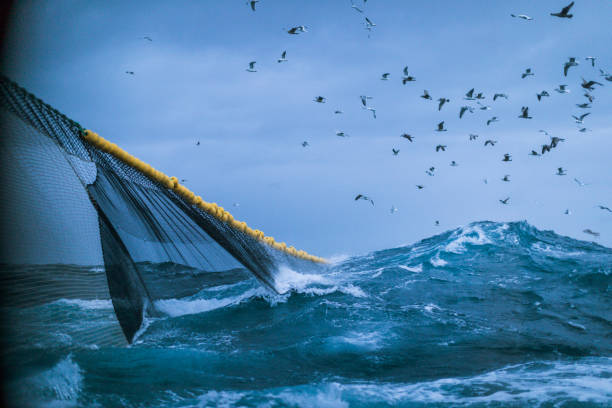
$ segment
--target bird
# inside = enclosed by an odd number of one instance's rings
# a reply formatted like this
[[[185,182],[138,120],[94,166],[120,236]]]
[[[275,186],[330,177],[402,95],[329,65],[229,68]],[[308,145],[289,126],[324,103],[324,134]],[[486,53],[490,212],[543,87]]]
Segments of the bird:
[[[601,205],[598,205],[598,208],[604,210],[609,211],[607,212],[612,212],[612,208],[611,210],[609,207]]]
[[[489,145],[494,146],[497,141],[491,140],[487,140],[484,142],[484,146],[485,146]]]
[[[394,156],[397,156],[400,151],[401,150],[397,149],[393,148],[392,151]]]
[[[551,138],[551,142],[550,144],[551,148],[556,148],[559,142],[561,142],[565,141],[565,139],[557,137],[553,137]]]
[[[312,100],[315,102],[320,103],[324,103],[326,102],[326,98],[322,96],[317,96]]]
[[[366,29],[370,31],[371,31],[372,28],[376,26],[376,24],[371,21],[368,17],[365,17],[365,21]]]
[[[425,187],[422,185],[416,185],[417,189],[421,190],[422,189]]]
[[[504,155],[504,159],[503,157],[502,161],[507,162],[512,161],[511,156],[511,155],[507,153],[505,154]]]
[[[503,199],[499,199],[499,202],[505,205],[507,205],[510,198],[511,197],[508,197],[504,199],[502,200]]]
[[[437,153],[438,152],[441,151],[439,150],[445,151],[447,146],[445,145],[437,145],[435,149]]]
[[[259,0],[250,0],[252,1],[247,1],[247,5],[251,4],[250,5],[250,6],[252,10],[252,11],[256,11],[256,8],[255,7]]]
[[[557,170],[557,171],[556,175],[563,176],[567,174],[563,168],[561,167],[560,166]]]
[[[569,59],[568,61],[564,63],[564,76],[567,76],[567,73],[570,67],[579,65],[579,62],[577,62],[575,57],[569,57]]]
[[[305,141],[301,143],[302,147],[306,147],[309,146],[309,143],[306,141]]]
[[[369,99],[373,99],[373,97],[365,95],[360,95],[360,98],[363,106],[366,106],[367,104],[367,100]]]
[[[235,207],[239,207],[240,205],[240,203],[236,202],[235,201],[232,205]]]
[[[376,119],[376,109],[372,107],[363,107],[363,109],[371,111],[373,115],[373,118]]]
[[[531,151],[530,155],[533,156],[539,156],[538,152],[534,151],[536,150],[531,150]]]
[[[544,90],[541,92],[536,94],[537,96],[538,101],[540,101],[542,97],[548,97],[551,95],[545,90]]]
[[[458,165],[456,162],[457,161],[452,160],[454,161],[451,161],[450,166],[455,167],[459,166]]]
[[[467,106],[463,106],[460,108],[460,112],[459,115],[460,119],[461,119],[465,112],[468,111],[471,113],[473,113],[474,109],[471,107]]]
[[[551,150],[551,146],[550,146],[546,144],[542,145],[541,153],[542,155],[547,152],[550,152]]]
[[[440,224],[439,220],[435,220],[435,226],[439,226]]]
[[[398,207],[397,209],[393,204],[390,210],[390,213],[393,214],[398,211]]]
[[[354,199],[355,201],[360,200],[370,201],[372,205],[373,207],[374,205],[374,201],[368,197],[364,195],[360,194],[358,194]]]
[[[131,75],[135,75],[134,71],[125,71],[125,73]]]
[[[510,182],[509,175],[503,175],[505,176],[501,179],[506,182]]]
[[[589,113],[591,112],[586,112],[588,113],[583,114],[578,117],[574,115],[571,116],[575,119],[575,123],[582,124],[585,117],[591,114]]]
[[[446,98],[440,98],[438,99],[439,103],[439,108],[438,110],[440,111],[444,104],[448,102],[450,102],[450,100]]]
[[[486,178],[484,179],[483,180],[484,184],[488,184],[488,182]]]
[[[586,89],[590,91],[595,89],[594,86],[594,85],[598,85],[602,86],[604,85],[600,83],[593,80],[587,81],[583,78],[582,79],[582,85],[581,83],[582,88]]]
[[[196,141],[196,146],[200,146],[200,141]]]
[[[576,178],[574,178],[574,181],[581,187],[585,187],[583,186],[589,185],[581,181]]]
[[[571,213],[569,209],[566,209],[564,213],[566,215],[571,215]]]
[[[428,170],[424,171],[430,176],[434,176],[435,167],[431,166]]]
[[[476,95],[475,99],[481,100],[486,99],[482,92],[480,92]]]
[[[469,100],[474,100],[473,94],[475,90],[476,89],[472,88],[466,93],[464,99]]]
[[[469,139],[470,141],[475,140],[479,137],[478,136],[477,134],[469,134]]]
[[[610,74],[606,75],[605,78],[604,76],[605,80],[612,82],[612,75],[608,75]]]
[[[584,103],[580,104],[576,104],[576,106],[582,109],[590,109],[591,107],[592,106],[588,103]]]
[[[447,129],[444,129],[444,121],[443,121],[439,123],[438,123],[436,131],[440,132],[443,131],[447,131]]]
[[[381,80],[388,80],[388,79],[390,75],[390,73],[383,73],[381,77]]]
[[[406,133],[404,133],[400,136],[406,139],[411,142],[413,142],[413,139],[414,137]]]
[[[182,179],[181,178],[180,183],[184,183],[188,181],[187,179]]]
[[[152,38],[148,36],[143,36],[145,37],[141,37],[141,39],[148,40],[146,41],[153,42]]]
[[[532,119],[533,118],[528,115],[528,107],[525,106],[521,108],[521,115],[517,116],[520,118],[528,119]]]
[[[295,26],[297,27],[293,27],[287,31],[289,34],[296,35],[307,32],[306,27],[307,26]]]
[[[286,50],[282,52],[281,56],[282,57],[278,59],[277,62],[280,63],[288,61],[286,58],[286,53],[287,51]]]
[[[595,62],[596,58],[591,56],[587,57],[586,56],[585,60],[590,60],[591,62],[592,67],[596,66],[595,65]]]
[[[337,131],[336,134],[336,136],[343,137],[348,137],[349,135],[342,131]]]
[[[246,71],[251,72],[258,72],[254,69],[256,62],[257,61],[253,61],[249,62],[249,68],[246,69]]]
[[[517,15],[513,14],[511,14],[512,17],[521,19],[529,21],[533,20],[533,18],[527,15],[521,14]]]
[[[543,133],[547,136],[549,136],[549,133],[545,130],[541,130],[543,129],[539,130],[539,132]]]
[[[406,76],[402,78],[402,84],[404,85],[408,82],[412,82],[416,81],[416,78],[412,76]]]
[[[422,96],[421,94],[421,98],[429,100],[432,100],[432,98],[429,94],[427,90],[424,90],[424,92]]]
[[[570,93],[570,90],[566,88],[569,86],[564,84],[563,85],[559,85],[559,87],[554,90],[561,94],[566,93]]]
[[[582,95],[585,97],[589,100],[589,103],[592,103],[594,101],[595,97],[587,91]]]
[[[478,101],[477,104],[479,105],[479,109],[482,110],[491,110],[491,107],[487,105],[485,105]]]
[[[584,233],[595,236],[595,237],[599,237],[600,235],[600,233],[592,231],[591,229],[587,229],[583,230]]]
[[[536,75],[532,72],[531,68],[527,68],[523,74],[522,72],[521,78],[523,79],[527,77],[528,76],[532,76]]]
[[[551,17],[552,16],[563,18],[572,18],[573,16],[573,14],[568,14],[570,10],[573,6],[574,5],[574,1],[572,1],[569,5],[565,6],[559,13],[550,13]]]
[[[492,123],[497,122],[499,121],[497,117],[495,116],[493,117],[486,122],[487,126],[491,125],[489,124]]]
[[[358,12],[361,13],[363,13],[363,10],[362,10],[355,5],[356,4],[351,3],[351,8],[352,8]]]
[[[336,110],[335,109],[334,114],[341,114],[344,113],[340,110]]]
[[[493,98],[494,102],[497,98],[503,98],[507,100],[508,98],[509,97],[505,94],[503,93],[496,93]]]
[[[585,127],[583,127],[579,129],[579,132],[585,133],[586,132],[590,130]]]

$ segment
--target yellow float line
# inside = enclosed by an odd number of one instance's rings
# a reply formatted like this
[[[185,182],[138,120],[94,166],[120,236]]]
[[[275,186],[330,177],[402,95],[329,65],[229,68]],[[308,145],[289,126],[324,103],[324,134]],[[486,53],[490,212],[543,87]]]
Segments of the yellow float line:
[[[82,134],[82,138],[96,148],[113,156],[124,163],[137,170],[155,182],[173,191],[188,203],[204,211],[236,229],[260,241],[265,243],[273,248],[296,257],[319,263],[326,263],[326,259],[311,255],[304,251],[295,249],[292,245],[288,247],[284,242],[276,242],[273,237],[265,236],[262,231],[249,228],[246,223],[235,220],[231,214],[215,203],[211,203],[204,201],[201,197],[196,195],[184,186],[179,183],[177,177],[170,177],[155,169],[150,165],[131,155],[119,147],[115,144],[108,141],[97,134],[89,130],[83,130]]]

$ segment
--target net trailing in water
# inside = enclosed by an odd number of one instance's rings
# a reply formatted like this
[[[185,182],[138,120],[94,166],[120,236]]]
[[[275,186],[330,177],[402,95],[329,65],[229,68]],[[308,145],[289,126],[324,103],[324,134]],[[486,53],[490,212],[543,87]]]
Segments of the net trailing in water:
[[[159,315],[154,306],[156,300],[190,296],[213,282],[218,282],[238,270],[247,270],[268,288],[275,290],[274,276],[282,264],[294,269],[314,268],[325,260],[287,246],[235,219],[219,205],[207,202],[180,184],[176,178],[167,176],[70,119],[3,76],[0,80],[0,152],[3,165],[0,183],[1,276],[5,311],[4,326],[17,330],[10,316],[17,317],[22,309],[65,299],[96,300],[111,299],[117,323],[70,334],[74,340],[94,341],[98,344],[131,342],[141,328],[146,317]],[[50,314],[23,326],[19,330],[44,324],[45,319],[61,318]]]

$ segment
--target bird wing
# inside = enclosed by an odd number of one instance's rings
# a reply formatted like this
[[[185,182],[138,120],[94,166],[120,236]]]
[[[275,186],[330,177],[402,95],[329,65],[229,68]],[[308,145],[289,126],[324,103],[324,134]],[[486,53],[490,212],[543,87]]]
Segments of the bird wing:
[[[355,198],[355,200],[358,200],[362,198],[363,196],[362,194],[358,194]]]
[[[566,15],[568,15],[567,14],[573,6],[574,5],[574,1],[571,2],[571,3],[562,9],[561,14]]]

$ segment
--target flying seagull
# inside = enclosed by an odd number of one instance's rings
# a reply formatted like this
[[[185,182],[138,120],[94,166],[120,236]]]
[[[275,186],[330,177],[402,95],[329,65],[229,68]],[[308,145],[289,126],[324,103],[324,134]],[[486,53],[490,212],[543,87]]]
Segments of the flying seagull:
[[[390,210],[390,213],[393,214],[399,210],[393,205],[392,206]]]
[[[570,67],[579,65],[579,63],[577,62],[575,57],[569,57],[569,59],[568,61],[564,63],[564,76],[567,76],[567,73]]]
[[[481,100],[485,99],[485,97],[482,92],[479,92],[475,97],[475,99]]]
[[[491,110],[491,107],[487,105],[482,104],[480,101],[477,101],[478,106],[479,104],[479,109],[482,110]]]
[[[600,235],[600,233],[592,231],[591,229],[587,229],[583,230],[584,233],[597,237],[601,236]]]
[[[298,35],[298,34],[307,32],[306,27],[307,26],[295,26],[297,27],[293,27],[287,31],[289,34],[294,35]]]
[[[505,205],[509,203],[508,202],[510,198],[511,197],[508,197],[504,199],[502,200],[503,199],[499,199],[499,202]]]
[[[506,94],[502,93],[497,93],[495,94],[494,95],[493,100],[495,101],[496,99],[501,97],[505,99],[508,99],[508,96]]]
[[[557,137],[553,137],[551,138],[551,142],[550,144],[551,148],[556,148],[559,142],[561,142],[565,141],[565,139]]]
[[[491,140],[486,140],[484,144],[484,146],[485,146],[489,145],[494,146],[497,141]]]
[[[585,117],[591,114],[590,113],[590,112],[583,114],[578,117],[574,115],[571,116],[574,118],[576,123],[581,124],[582,124]]]
[[[424,92],[422,96],[421,94],[421,98],[429,100],[432,100],[432,98],[429,94],[427,90],[424,90]]]
[[[351,8],[352,8],[358,12],[361,13],[363,13],[363,10],[362,10],[355,5],[356,4],[351,3]]]
[[[399,154],[400,150],[398,149],[392,148],[393,155],[396,156]]]
[[[451,161],[450,166],[456,167],[459,165],[455,162],[457,161],[452,160],[454,161]]]
[[[445,131],[447,131],[447,129],[444,129],[444,121],[440,122],[437,126],[437,127],[436,131],[440,132]]]
[[[355,201],[360,200],[370,201],[372,205],[373,207],[374,205],[374,204],[373,200],[366,196],[361,194],[358,194],[354,199]]]
[[[511,156],[511,155],[507,153],[505,154],[504,155],[504,159],[503,157],[502,161],[507,162],[512,161]]]
[[[601,205],[598,205],[598,208],[604,210],[609,211],[607,212],[612,212],[612,208],[611,210],[609,207]]]
[[[533,20],[533,18],[527,15],[521,14],[517,15],[513,14],[511,14],[512,17],[521,19],[529,21]]]
[[[426,169],[426,174],[428,174],[430,176],[434,176],[435,167],[431,166],[433,167],[430,167],[427,171]]]
[[[148,40],[146,41],[153,42],[152,38],[148,36],[143,36],[145,37],[141,37],[141,39]]]
[[[541,153],[542,155],[547,152],[550,152],[551,150],[551,146],[550,146],[546,144],[542,145]]]
[[[133,75],[135,74],[134,71],[125,71],[126,74]]]
[[[474,100],[473,94],[475,89],[473,88],[466,93],[464,99],[469,100]]]
[[[286,58],[286,50],[282,52],[281,57],[281,58],[276,61],[279,63],[289,61]]]
[[[592,67],[596,66],[595,65],[595,62],[596,58],[594,57],[588,56],[590,57],[586,57],[585,60],[590,60],[591,62]]]
[[[527,77],[528,76],[532,76],[536,75],[532,72],[531,68],[527,68],[523,74],[522,72],[521,78],[523,79]]]
[[[390,73],[383,73],[381,77],[381,80],[388,80],[388,79],[390,75]]]
[[[416,185],[417,189],[421,190],[422,189],[425,187],[422,185]]]
[[[595,98],[593,95],[591,95],[588,91],[583,94],[584,98],[585,96],[589,101],[589,103],[592,103]]]
[[[520,118],[528,119],[532,119],[533,118],[529,116],[528,111],[528,107],[525,106],[521,108],[521,115],[517,116]]]
[[[537,151],[533,150],[532,149],[530,155],[533,156],[539,156],[539,153]]]
[[[342,131],[337,131],[336,134],[336,136],[343,137],[348,137],[349,135]]]
[[[302,147],[306,147],[310,145],[309,144],[307,141],[303,141],[305,142],[302,142]]]
[[[252,11],[256,11],[256,8],[255,7],[257,2],[259,2],[259,0],[253,0],[251,1],[247,1],[247,4],[250,4],[250,6],[252,10]]]
[[[450,102],[450,100],[446,98],[440,98],[438,99],[439,103],[439,111],[440,111],[444,104],[448,102]]]
[[[344,113],[340,110],[336,110],[335,109],[334,114],[341,114]]]
[[[536,94],[537,96],[538,101],[540,101],[542,97],[548,97],[551,95],[545,90],[544,90],[541,92]]]
[[[487,126],[489,126],[491,122],[492,123],[497,122],[499,121],[497,117],[495,116],[491,118],[492,119],[487,120]]]
[[[416,78],[412,76],[404,76],[402,79],[402,84],[404,85],[408,82],[412,82],[416,81]]]
[[[477,134],[469,134],[469,139],[470,141],[475,140],[479,137],[478,136]]]
[[[413,136],[410,135],[406,133],[404,133],[400,136],[406,139],[411,142],[413,142]]]
[[[565,170],[561,167],[560,166],[557,170],[557,171],[556,175],[563,176],[567,174]]]
[[[581,181],[576,178],[574,178],[574,181],[581,187],[585,187],[583,186],[589,185]]]
[[[582,79],[582,85],[581,83],[582,88],[586,89],[590,91],[595,90],[594,85],[598,85],[602,86],[604,85],[600,83],[593,80],[587,81],[583,78]]]
[[[504,178],[503,176],[502,181],[509,182],[510,182],[510,175],[504,175]]]
[[[441,151],[439,150],[445,151],[447,146],[445,145],[437,145],[435,149],[437,153],[438,152]]]
[[[570,90],[568,89],[567,88],[568,85],[562,84],[564,85],[559,85],[559,87],[554,90],[558,92],[559,93],[570,93]]]
[[[368,17],[365,17],[365,21],[366,27],[367,30],[371,31],[372,28],[376,26],[376,24],[371,21]]]
[[[460,112],[459,115],[460,119],[461,119],[465,112],[468,111],[471,113],[475,112],[474,111],[474,108],[467,106],[463,106],[460,108]]]
[[[326,102],[326,98],[322,96],[317,96],[312,100],[315,102],[320,103],[324,103]]]
[[[552,16],[563,18],[572,18],[573,16],[573,14],[568,14],[570,10],[573,6],[574,5],[574,1],[572,1],[569,5],[565,6],[559,13],[550,13],[551,17]]]
[[[373,115],[373,118],[376,119],[376,109],[372,107],[362,107],[363,109],[371,111]]]
[[[249,62],[249,68],[246,69],[246,71],[251,72],[258,72],[254,69],[256,62],[257,61],[253,61]]]
[[[366,106],[367,104],[367,100],[369,99],[373,99],[373,97],[364,95],[360,95],[360,98],[363,106]]]
[[[584,103],[580,104],[576,104],[576,106],[582,109],[590,109],[591,107],[592,106],[588,103]]]
[[[571,213],[572,212],[568,209],[566,209],[564,213],[566,215],[570,215]]]
[[[200,146],[200,141],[196,141],[196,146]]]

